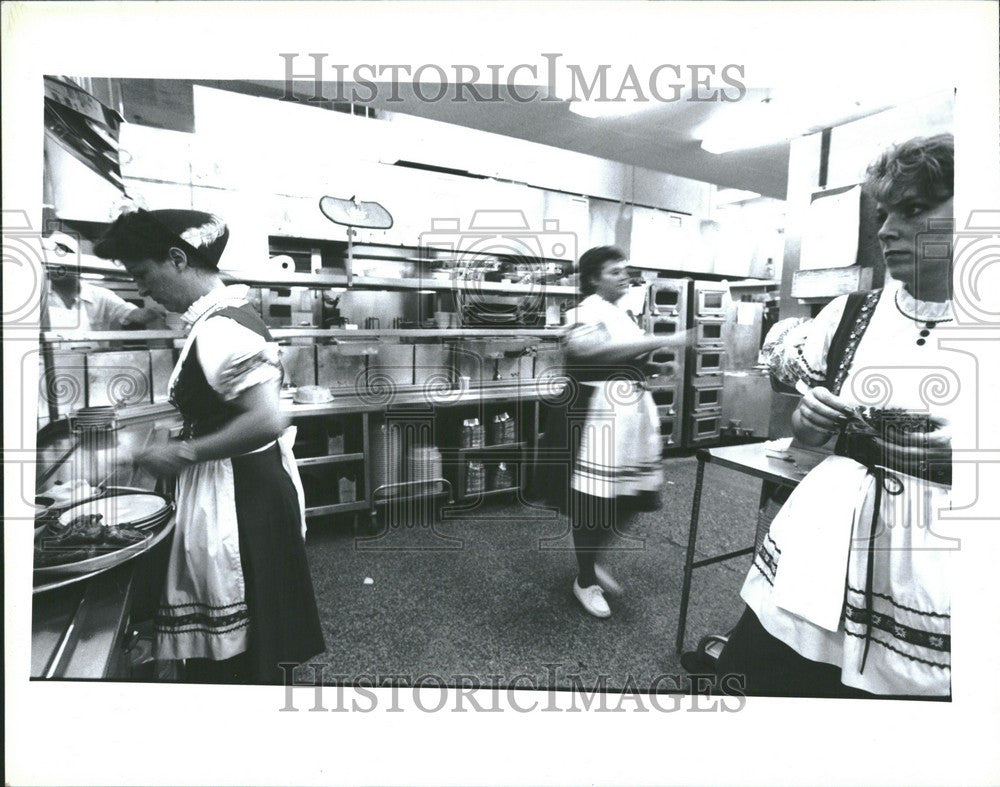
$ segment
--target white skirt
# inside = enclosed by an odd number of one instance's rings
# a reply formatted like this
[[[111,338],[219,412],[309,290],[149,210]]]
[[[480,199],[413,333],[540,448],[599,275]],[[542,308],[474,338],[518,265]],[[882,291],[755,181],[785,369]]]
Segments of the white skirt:
[[[642,387],[629,380],[611,380],[597,383],[582,383],[596,388],[590,399],[586,422],[581,426],[580,445],[570,485],[576,491],[596,497],[609,498],[657,491],[662,483],[661,453],[662,449],[656,406],[651,394]]]
[[[846,530],[850,541],[841,599],[842,616],[834,631],[778,606],[773,587],[787,560],[821,560],[806,549],[782,550],[800,537],[788,533],[797,526],[809,527],[803,516],[779,518],[757,553],[741,594],[767,631],[806,658],[840,667],[842,684],[880,695],[947,696],[951,690],[950,598],[952,559],[957,544],[936,530],[937,512],[948,506],[949,487],[889,471],[891,488],[896,478],[904,485],[901,494],[882,493],[874,549],[869,551],[868,538],[876,487],[866,475],[856,489],[842,489],[839,506],[826,499],[823,512],[813,508],[812,517],[852,517],[857,525]],[[870,608],[865,599],[869,555],[873,560],[873,595]],[[810,475],[821,481],[827,471],[821,464]],[[870,624],[871,640],[863,672],[861,668]],[[810,567],[797,565],[789,569],[800,575]],[[843,480],[843,474],[834,474],[830,481]]]

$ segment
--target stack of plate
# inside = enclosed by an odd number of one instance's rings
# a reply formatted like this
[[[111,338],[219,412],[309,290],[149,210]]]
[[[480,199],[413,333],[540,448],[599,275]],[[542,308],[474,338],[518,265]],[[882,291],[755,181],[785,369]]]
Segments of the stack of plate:
[[[74,519],[83,515],[100,515],[103,524],[142,530],[154,528],[170,517],[173,507],[169,500],[162,495],[150,492],[127,492],[125,493],[110,493],[105,497],[89,500],[66,510],[57,518],[60,524],[67,525]]]
[[[412,447],[408,455],[407,477],[408,481],[418,484],[418,488],[424,488],[424,485],[442,477],[442,458],[439,448],[425,447]],[[438,482],[431,491],[440,491],[442,485]]]
[[[79,409],[69,415],[68,420],[72,431],[102,429],[113,429],[116,425],[116,409],[112,406],[93,406]]]

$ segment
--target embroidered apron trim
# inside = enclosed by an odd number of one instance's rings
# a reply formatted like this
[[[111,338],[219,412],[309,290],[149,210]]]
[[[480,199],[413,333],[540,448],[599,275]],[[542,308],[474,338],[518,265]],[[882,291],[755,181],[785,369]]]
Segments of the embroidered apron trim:
[[[156,631],[166,635],[196,630],[220,634],[249,625],[249,613],[246,604],[241,602],[226,605],[214,606],[198,602],[184,604],[168,605],[161,604],[154,619]]]
[[[804,356],[803,347],[804,346],[800,345],[796,348],[797,356],[797,361],[812,379],[812,381],[818,384],[822,384],[826,379],[826,375],[813,369]]]
[[[851,313],[852,309],[845,307],[844,318],[832,340],[829,355],[836,362],[840,341],[844,341],[843,349],[839,353],[841,362],[835,367],[828,367],[829,390],[836,395],[839,394],[851,367],[855,353],[874,314],[875,308],[882,293],[881,288],[867,293],[862,301],[853,325],[850,325]]]
[[[931,632],[898,623],[892,615],[875,611],[868,600],[863,608],[845,601],[844,614],[845,632],[865,640],[867,646],[875,642],[906,657],[940,667],[944,665],[912,656],[873,636],[876,629],[908,644],[950,654],[951,635]],[[769,584],[773,586],[778,560],[777,547],[768,535],[755,557],[753,566]],[[946,618],[950,616],[935,613],[924,613],[898,604],[886,594],[872,592],[870,596],[876,596],[901,609],[930,617]],[[848,623],[863,627],[864,633],[852,631],[847,627]],[[847,588],[853,593],[867,598],[864,591]]]
[[[577,462],[578,471],[586,474],[603,478],[620,479],[634,478],[656,472],[658,466],[653,463],[646,463],[641,465],[616,468],[592,463],[582,459]]]
[[[773,587],[774,581],[774,574],[770,567],[762,564],[763,561],[759,552],[753,562],[753,566],[769,584]]]
[[[870,625],[889,634],[896,639],[910,644],[937,651],[950,653],[950,635],[933,633],[898,623],[891,615],[881,613],[848,604],[845,607],[845,620],[856,624],[866,626]]]
[[[244,611],[220,618],[214,618],[208,615],[196,613],[175,617],[156,616],[155,625],[157,632],[168,635],[195,631],[216,634],[222,634],[249,626],[249,614]]]
[[[868,641],[879,645],[888,650],[889,650],[906,659],[950,672],[950,665],[937,662],[915,656],[904,652],[891,644],[876,637],[854,632],[845,628],[845,634],[860,639],[866,639],[867,636]]]
[[[198,607],[200,608],[219,611],[236,607],[244,606],[243,602],[238,602],[222,605],[211,605],[198,602],[193,602],[182,604],[159,604],[160,609],[181,609],[189,607]]]

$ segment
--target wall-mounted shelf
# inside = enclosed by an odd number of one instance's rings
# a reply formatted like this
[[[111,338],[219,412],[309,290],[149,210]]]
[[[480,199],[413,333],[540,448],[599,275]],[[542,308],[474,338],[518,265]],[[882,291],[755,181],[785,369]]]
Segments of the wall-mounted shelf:
[[[510,454],[510,458],[516,458],[519,453],[527,447],[527,441],[520,441],[511,443],[459,448],[453,450],[460,456],[472,454],[487,453],[491,455],[498,454]]]
[[[776,288],[780,288],[780,282],[773,280],[759,279],[761,280],[751,279],[743,279],[738,281],[728,282],[729,289],[750,289],[763,288],[767,289]]]
[[[349,280],[345,274],[284,272],[258,269],[220,269],[219,273],[226,279],[258,287],[352,288],[365,289],[427,290],[516,295],[544,294],[549,295],[574,296],[579,293],[575,286],[538,283],[523,284],[456,279],[371,277],[356,275]],[[104,263],[98,259],[71,266],[74,271],[127,279],[132,278],[125,269],[110,262]],[[63,269],[66,265],[46,263],[47,267]]]
[[[846,267],[822,269],[802,270],[794,271],[790,295],[805,302],[819,302],[852,292],[871,289],[873,272],[872,268],[854,265]]]

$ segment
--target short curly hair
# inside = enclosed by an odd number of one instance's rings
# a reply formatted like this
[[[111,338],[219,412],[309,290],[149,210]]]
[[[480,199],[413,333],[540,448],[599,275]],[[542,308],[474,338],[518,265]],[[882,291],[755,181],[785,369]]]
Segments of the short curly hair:
[[[581,256],[578,263],[579,281],[580,292],[584,295],[590,295],[596,293],[596,282],[600,277],[605,265],[610,262],[616,262],[626,260],[626,256],[622,250],[614,246],[601,246],[589,249]]]
[[[878,201],[891,204],[899,201],[906,192],[915,188],[920,195],[935,202],[943,202],[954,195],[954,136],[947,133],[926,137],[917,137],[887,149],[868,167],[865,185],[866,190]]]

